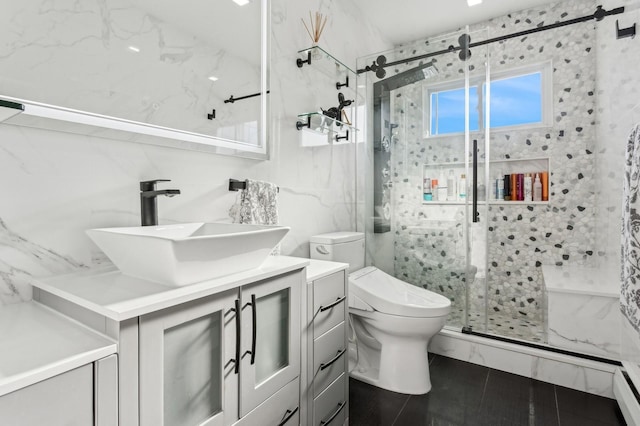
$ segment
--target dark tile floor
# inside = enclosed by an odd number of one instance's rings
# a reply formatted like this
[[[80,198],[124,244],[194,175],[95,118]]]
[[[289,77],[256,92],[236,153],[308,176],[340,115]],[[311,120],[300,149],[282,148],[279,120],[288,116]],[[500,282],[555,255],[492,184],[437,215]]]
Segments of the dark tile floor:
[[[584,426],[625,425],[616,401],[539,381],[436,355],[430,357],[432,389],[427,395],[411,396],[383,390],[350,378],[350,426],[420,426],[424,425],[443,426],[534,426]]]

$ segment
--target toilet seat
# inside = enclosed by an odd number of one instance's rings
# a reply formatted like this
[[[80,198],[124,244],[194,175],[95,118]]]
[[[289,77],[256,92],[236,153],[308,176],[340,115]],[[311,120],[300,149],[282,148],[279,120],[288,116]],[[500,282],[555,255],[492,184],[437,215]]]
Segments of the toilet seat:
[[[366,267],[349,275],[350,293],[375,310],[387,314],[408,317],[425,318],[446,316],[450,311],[451,304],[450,300],[439,294],[407,283],[393,277],[374,267]]]

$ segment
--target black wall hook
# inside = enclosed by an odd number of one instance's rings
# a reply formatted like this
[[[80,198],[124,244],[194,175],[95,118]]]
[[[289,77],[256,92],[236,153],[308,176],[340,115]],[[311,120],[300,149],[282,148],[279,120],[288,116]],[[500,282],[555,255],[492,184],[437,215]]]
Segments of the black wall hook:
[[[345,83],[336,82],[336,89],[338,90],[342,87],[349,87],[349,77],[347,74]]]
[[[636,33],[636,23],[633,24],[633,26],[626,28],[620,28],[619,26],[619,22],[620,21],[616,20],[616,27],[617,39],[620,39],[628,37],[635,37]]]
[[[311,51],[308,51],[307,54],[307,59],[305,60],[300,59],[302,58],[297,58],[296,63],[298,67],[298,68],[302,68],[305,63],[311,65]]]
[[[344,136],[335,135],[335,141],[338,142],[341,140],[349,140],[349,130],[346,130],[346,132]]]
[[[216,118],[216,111],[214,108],[211,113],[207,115],[208,120],[212,120]]]
[[[299,121],[296,122],[296,126],[297,130],[300,130],[306,127],[309,128],[311,128],[311,116],[307,116],[307,122]]]

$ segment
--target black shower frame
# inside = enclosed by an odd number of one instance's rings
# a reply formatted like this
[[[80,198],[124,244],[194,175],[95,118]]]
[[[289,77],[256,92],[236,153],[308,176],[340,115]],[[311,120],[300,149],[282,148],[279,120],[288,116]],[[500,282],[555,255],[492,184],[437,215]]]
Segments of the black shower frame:
[[[536,33],[589,21],[594,19],[599,22],[608,16],[618,15],[624,13],[626,7],[620,7],[607,11],[600,5],[598,5],[594,14],[542,26],[477,42],[470,43],[470,36],[466,34],[461,35],[459,39],[459,46],[450,45],[447,49],[441,50],[387,63],[383,62],[378,64],[375,62],[370,66],[357,70],[357,74],[359,74],[380,68],[385,68],[396,65],[405,64],[418,60],[455,52],[460,51],[460,58],[465,61],[471,55],[470,50],[472,48],[503,41]],[[616,21],[616,26],[617,38],[634,37],[636,33],[636,24],[628,28],[620,28]]]

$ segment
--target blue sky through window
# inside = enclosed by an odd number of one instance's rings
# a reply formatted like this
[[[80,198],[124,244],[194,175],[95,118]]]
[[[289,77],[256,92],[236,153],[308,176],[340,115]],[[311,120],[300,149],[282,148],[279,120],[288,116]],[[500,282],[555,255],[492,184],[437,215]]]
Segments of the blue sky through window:
[[[434,135],[440,134],[461,133],[465,131],[465,112],[464,108],[465,96],[464,88],[437,92],[431,93],[431,130]],[[477,87],[470,87],[469,95],[470,99],[470,131],[477,131],[479,123],[479,113],[477,108],[478,102],[478,98]]]
[[[543,123],[542,86],[542,72],[538,72],[491,81],[491,112],[490,127],[495,128],[526,124]],[[430,94],[431,112],[430,122],[432,135],[440,135],[464,132],[464,88],[433,92]],[[470,115],[469,119],[470,131],[480,131],[480,109],[478,91],[479,86],[470,86]],[[482,84],[483,95],[486,95],[486,86]]]
[[[542,114],[542,77],[541,73],[536,73],[499,80],[491,81],[491,96],[490,105],[491,109],[490,126],[492,128],[524,124],[539,123],[543,121]]]

